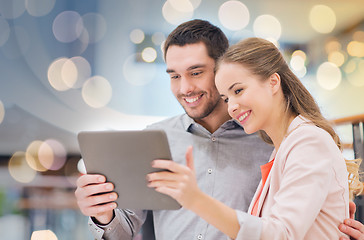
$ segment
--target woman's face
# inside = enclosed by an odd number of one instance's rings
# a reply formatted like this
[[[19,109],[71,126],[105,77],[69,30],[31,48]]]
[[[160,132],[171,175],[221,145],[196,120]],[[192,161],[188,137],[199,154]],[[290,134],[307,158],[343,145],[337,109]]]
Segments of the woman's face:
[[[274,105],[273,97],[274,93],[274,82],[272,83],[271,78],[262,81],[258,76],[253,75],[250,71],[241,64],[235,63],[226,63],[222,62],[215,76],[215,82],[218,90],[222,98],[228,105],[228,111],[230,116],[235,119],[243,126],[246,133],[250,134],[260,130],[265,130],[269,127],[270,123],[269,121],[270,117],[276,108]]]

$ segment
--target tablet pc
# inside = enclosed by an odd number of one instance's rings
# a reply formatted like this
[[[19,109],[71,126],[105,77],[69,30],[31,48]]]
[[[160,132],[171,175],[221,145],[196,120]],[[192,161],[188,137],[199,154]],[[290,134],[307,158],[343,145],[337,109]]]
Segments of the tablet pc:
[[[172,159],[166,134],[161,130],[129,130],[127,131],[83,131],[78,134],[78,141],[82,158],[83,158],[87,173],[98,173],[106,176],[108,182],[112,182],[116,188],[114,190],[118,195],[117,203],[119,208],[125,209],[168,210],[178,209],[181,207],[179,203],[169,196],[158,192],[147,186],[146,175],[151,172],[162,171],[162,169],[156,169],[151,167],[151,161],[155,159]]]

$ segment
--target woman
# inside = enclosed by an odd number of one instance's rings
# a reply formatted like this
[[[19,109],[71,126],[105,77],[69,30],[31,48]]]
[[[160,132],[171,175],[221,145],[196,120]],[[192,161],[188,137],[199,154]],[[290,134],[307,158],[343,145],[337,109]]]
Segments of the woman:
[[[271,42],[257,38],[250,38],[231,47],[221,58],[217,67],[215,82],[223,100],[227,103],[230,116],[240,123],[248,134],[259,131],[264,140],[274,145],[275,149],[268,163],[262,167],[262,180],[251,203],[248,213],[232,209],[200,191],[194,178],[192,148],[188,149],[186,155],[187,167],[178,169],[169,168],[168,161],[157,160],[152,163],[155,168],[163,168],[179,173],[179,178],[171,178],[168,172],[153,173],[148,175],[149,186],[176,199],[180,204],[194,212],[219,229],[232,239],[338,239],[342,234],[337,227],[344,219],[349,217],[349,202],[348,177],[345,162],[340,150],[341,146],[339,138],[327,120],[325,120],[313,98],[296,76],[292,73],[278,49]]]

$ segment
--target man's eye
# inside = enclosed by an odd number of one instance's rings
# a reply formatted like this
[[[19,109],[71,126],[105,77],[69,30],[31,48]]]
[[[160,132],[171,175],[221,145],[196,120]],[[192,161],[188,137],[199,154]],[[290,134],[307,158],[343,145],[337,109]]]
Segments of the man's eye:
[[[197,76],[201,74],[203,72],[194,72],[190,75],[195,76]]]
[[[180,77],[177,75],[169,77],[172,79],[178,79]]]

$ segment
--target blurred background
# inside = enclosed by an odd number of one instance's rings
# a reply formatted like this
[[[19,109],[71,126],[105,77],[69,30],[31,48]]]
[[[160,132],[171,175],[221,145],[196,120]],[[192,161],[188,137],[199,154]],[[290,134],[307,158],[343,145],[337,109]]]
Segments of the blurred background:
[[[268,39],[280,48],[290,66],[317,100],[325,117],[331,120],[364,114],[364,0],[268,0],[76,0],[0,0],[0,239],[63,239],[93,239],[87,229],[87,218],[79,212],[74,198],[75,180],[84,169],[77,144],[77,133],[83,130],[142,129],[149,124],[183,112],[170,91],[169,78],[165,71],[161,48],[166,37],[179,23],[196,18],[205,19],[218,26],[225,32],[232,44],[244,38],[256,36]],[[336,128],[346,147],[344,153],[346,158],[351,159],[357,157],[353,150],[353,133],[352,124],[340,124]],[[363,137],[363,130],[358,136]]]

